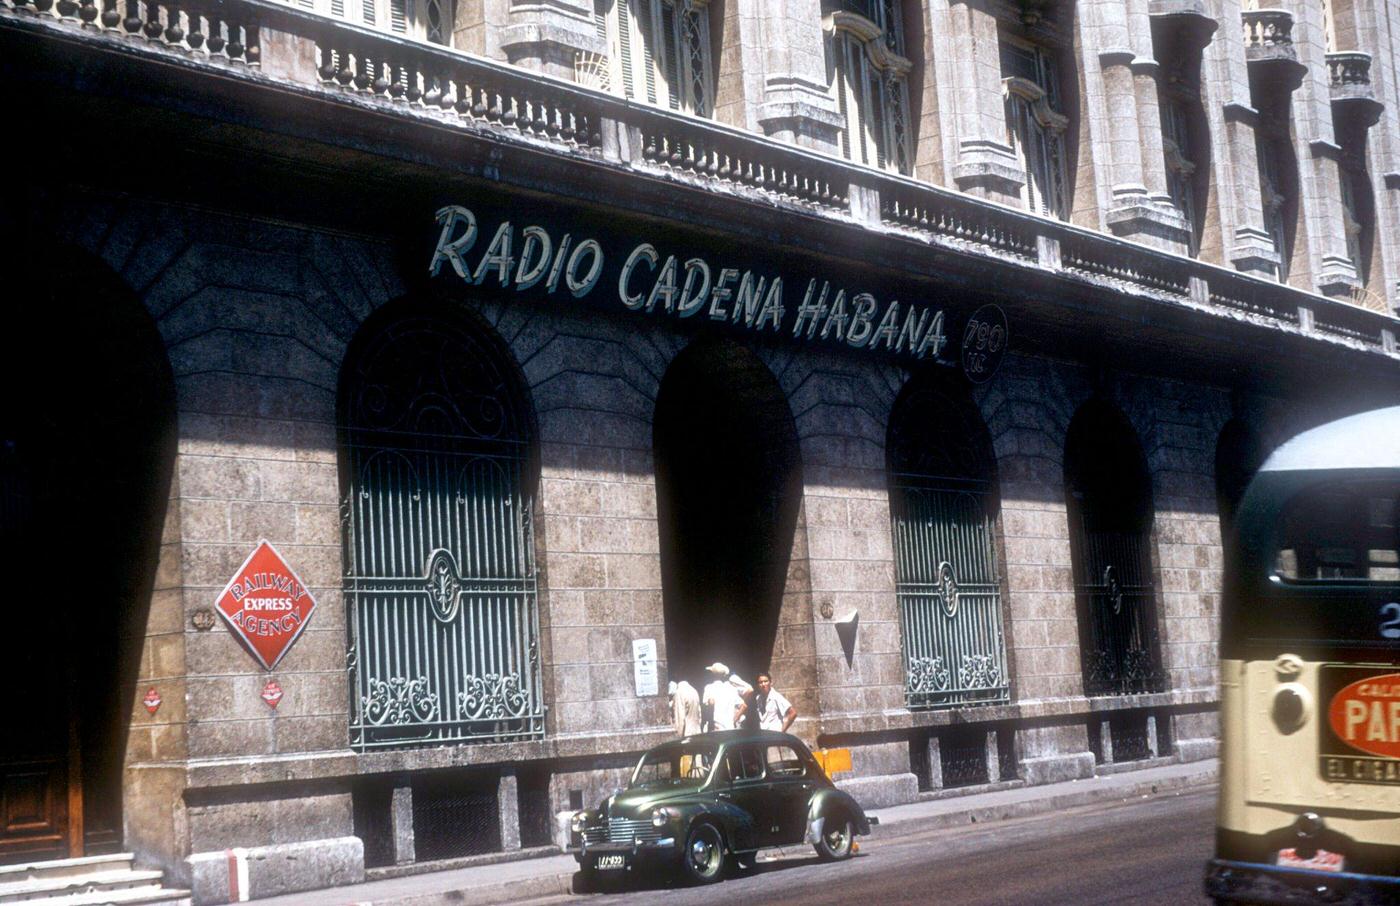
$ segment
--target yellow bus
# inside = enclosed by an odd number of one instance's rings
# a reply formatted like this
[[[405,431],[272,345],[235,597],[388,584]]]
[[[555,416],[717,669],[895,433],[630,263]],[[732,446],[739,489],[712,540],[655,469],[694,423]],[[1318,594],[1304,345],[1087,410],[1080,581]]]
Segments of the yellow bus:
[[[1206,867],[1205,892],[1218,903],[1400,904],[1400,508],[1400,406],[1352,416],[1303,433],[1273,452],[1247,487],[1227,534],[1221,629],[1221,779],[1214,858]]]

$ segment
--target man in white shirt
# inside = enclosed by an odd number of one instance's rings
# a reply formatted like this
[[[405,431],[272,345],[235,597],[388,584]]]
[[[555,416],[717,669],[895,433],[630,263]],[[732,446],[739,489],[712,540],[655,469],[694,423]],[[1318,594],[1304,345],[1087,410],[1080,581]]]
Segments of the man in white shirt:
[[[785,697],[772,686],[771,675],[767,673],[760,673],[757,677],[757,686],[758,690],[755,703],[759,719],[759,727],[764,730],[787,732],[797,716],[796,710]]]
[[[705,669],[713,678],[705,687],[703,695],[703,704],[711,710],[710,730],[732,730],[739,726],[748,707],[746,697],[752,694],[753,688],[747,683],[730,672],[729,668],[722,663],[716,662]]]

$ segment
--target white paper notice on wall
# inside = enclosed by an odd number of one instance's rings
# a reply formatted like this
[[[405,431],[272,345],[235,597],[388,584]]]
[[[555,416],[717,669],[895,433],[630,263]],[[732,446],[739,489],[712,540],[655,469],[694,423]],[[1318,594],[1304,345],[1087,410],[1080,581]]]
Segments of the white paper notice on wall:
[[[636,695],[640,697],[657,695],[659,690],[658,678],[657,648],[655,639],[637,639],[632,642],[634,658],[634,676]]]

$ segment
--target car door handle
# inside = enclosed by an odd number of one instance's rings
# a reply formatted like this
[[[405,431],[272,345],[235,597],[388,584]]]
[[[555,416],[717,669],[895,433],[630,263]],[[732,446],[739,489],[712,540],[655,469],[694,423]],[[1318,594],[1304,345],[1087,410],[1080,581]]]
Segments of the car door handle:
[[[731,800],[732,798],[731,794],[724,792],[719,792],[716,794],[718,799]]]

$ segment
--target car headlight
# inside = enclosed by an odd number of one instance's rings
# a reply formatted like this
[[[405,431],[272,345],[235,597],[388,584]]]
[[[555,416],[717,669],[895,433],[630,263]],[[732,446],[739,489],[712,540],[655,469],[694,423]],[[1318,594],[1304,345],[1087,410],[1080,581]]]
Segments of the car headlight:
[[[653,811],[651,818],[652,825],[656,828],[664,828],[670,819],[670,814],[668,810],[664,808],[658,808]]]
[[[580,811],[573,814],[571,821],[571,830],[575,833],[582,833],[586,824],[586,812]]]

